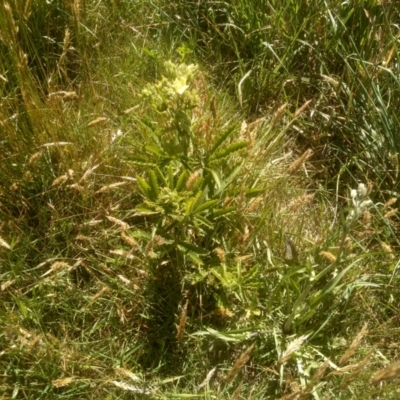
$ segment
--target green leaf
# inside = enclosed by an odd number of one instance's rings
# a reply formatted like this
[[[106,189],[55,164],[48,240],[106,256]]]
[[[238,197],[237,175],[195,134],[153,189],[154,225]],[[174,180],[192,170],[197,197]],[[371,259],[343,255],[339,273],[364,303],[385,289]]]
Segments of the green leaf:
[[[200,215],[196,215],[195,220],[203,224],[211,229],[215,228],[214,227],[214,224],[206,218]]]
[[[168,185],[169,189],[173,190],[174,188],[174,177],[172,163],[169,163],[168,168]]]
[[[216,185],[215,189],[219,190],[220,189],[222,185],[220,177],[217,171],[213,170],[214,169],[207,168],[207,171],[210,172],[213,178]]]
[[[199,336],[203,336],[208,335],[222,340],[226,342],[241,342],[248,339],[251,335],[252,333],[249,329],[245,331],[245,330],[240,331],[240,330],[236,331],[224,332],[217,331],[211,328],[206,328],[206,331],[199,331],[193,334],[194,335]]]
[[[219,209],[213,210],[213,215],[214,217],[218,217],[232,212],[236,210],[236,207],[234,206],[229,206],[222,209]]]
[[[165,187],[169,187],[169,181],[168,183],[169,178],[167,174],[167,176],[164,176],[163,172],[161,170],[158,166],[155,166],[155,170],[157,178],[157,180],[161,181],[161,184]],[[167,173],[169,173],[169,170],[167,170]]]
[[[161,157],[165,156],[164,155],[162,152],[162,149],[153,145],[147,145],[146,147],[145,145],[145,150]]]
[[[191,252],[196,253],[200,255],[207,255],[208,253],[208,251],[204,249],[203,248],[187,242],[179,242],[177,246],[181,251],[186,252]]]
[[[261,194],[264,193],[265,193],[266,189],[264,188],[249,188],[251,189],[246,189],[245,192],[247,198],[251,198],[256,197]]]
[[[331,293],[336,286],[337,286],[340,281],[350,268],[351,268],[360,260],[356,260],[356,261],[352,263],[341,271],[329,282],[325,286],[322,290],[319,295],[314,298],[311,303],[312,304],[319,303],[327,294]]]

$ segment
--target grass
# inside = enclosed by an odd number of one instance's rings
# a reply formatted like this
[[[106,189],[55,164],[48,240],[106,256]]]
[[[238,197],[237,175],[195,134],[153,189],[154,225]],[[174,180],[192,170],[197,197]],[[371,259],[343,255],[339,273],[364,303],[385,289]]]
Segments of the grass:
[[[191,398],[216,399],[398,398],[398,253],[396,102],[397,85],[396,10],[392,2],[363,1],[354,5],[336,1],[303,3],[273,1],[250,8],[247,2],[113,2],[44,1],[7,3],[0,13],[1,144],[0,169],[0,277],[1,314],[0,395],[8,399],[68,399]]]

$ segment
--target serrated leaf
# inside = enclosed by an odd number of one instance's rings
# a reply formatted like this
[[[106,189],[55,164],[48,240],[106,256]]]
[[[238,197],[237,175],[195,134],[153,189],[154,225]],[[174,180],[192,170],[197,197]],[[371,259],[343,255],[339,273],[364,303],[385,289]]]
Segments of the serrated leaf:
[[[209,208],[218,203],[220,201],[215,199],[216,200],[210,200],[206,202],[205,202],[199,206],[195,209],[194,208],[193,214],[196,214],[208,209]]]
[[[180,175],[176,184],[175,189],[175,190],[179,192],[180,191],[183,189],[185,189],[187,180],[188,178],[188,171],[186,170],[184,170]]]
[[[135,159],[137,160],[131,160],[127,161],[129,164],[134,165],[140,166],[155,167],[155,164],[144,160]]]
[[[196,253],[192,252],[187,252],[186,255],[197,265],[204,265],[204,263],[201,259]]]
[[[159,189],[157,177],[155,172],[153,171],[155,170],[148,170],[148,176],[149,180],[148,184],[149,184],[151,198],[152,200],[156,200],[158,198],[159,194]]]
[[[223,149],[218,152],[213,156],[212,161],[221,159],[226,157],[242,149],[243,148],[248,146],[248,142],[246,141],[241,141],[233,143],[232,144]]]
[[[150,232],[148,232],[141,230],[137,230],[132,233],[131,232],[131,236],[137,239],[143,238],[146,239],[151,239],[152,235]]]
[[[196,206],[201,198],[202,192],[199,191],[195,196],[190,198],[187,202],[186,205],[186,210],[185,214],[186,216],[190,215],[192,211]]]
[[[149,198],[150,197],[151,189],[149,185],[143,178],[139,177],[137,177],[137,181],[139,188],[144,195]]]
[[[259,270],[259,266],[256,264],[249,270],[245,277],[245,282],[249,282],[250,281],[258,275]]]
[[[236,125],[231,125],[226,131],[222,133],[220,137],[217,138],[217,140],[212,148],[209,153],[209,156],[212,156],[218,149],[234,131],[237,127]]]
[[[155,210],[143,204],[140,204],[136,206],[135,209],[137,211],[136,215],[150,215],[159,214],[159,211],[155,211]]]

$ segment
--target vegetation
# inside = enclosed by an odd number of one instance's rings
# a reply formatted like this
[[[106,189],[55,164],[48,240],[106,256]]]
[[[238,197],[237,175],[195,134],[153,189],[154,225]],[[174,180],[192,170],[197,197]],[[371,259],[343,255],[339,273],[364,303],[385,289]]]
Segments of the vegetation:
[[[398,399],[398,351],[400,282],[398,277],[399,223],[397,210],[398,170],[398,7],[391,1],[285,1],[253,2],[243,1],[120,1],[14,0],[0,9],[0,142],[0,317],[0,393],[3,399],[130,399],[135,398],[266,399]]]

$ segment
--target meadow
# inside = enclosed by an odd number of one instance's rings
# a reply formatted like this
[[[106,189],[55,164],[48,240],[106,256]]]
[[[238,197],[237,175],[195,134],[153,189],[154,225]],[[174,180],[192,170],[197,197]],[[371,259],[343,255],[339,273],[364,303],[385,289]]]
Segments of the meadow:
[[[0,399],[284,399],[399,399],[399,308],[400,304],[398,191],[399,187],[399,37],[400,9],[395,1],[281,0],[260,1],[70,0],[8,0],[0,11]]]

